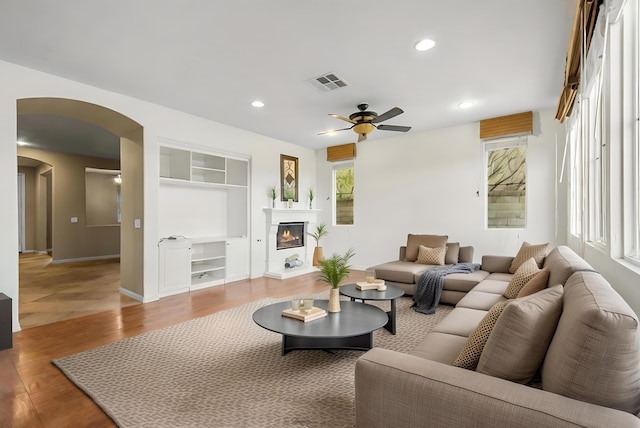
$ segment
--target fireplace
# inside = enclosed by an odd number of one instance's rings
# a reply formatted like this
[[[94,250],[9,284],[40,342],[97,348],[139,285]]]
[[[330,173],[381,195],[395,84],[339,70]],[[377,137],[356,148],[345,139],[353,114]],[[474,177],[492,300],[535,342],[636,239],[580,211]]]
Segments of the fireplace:
[[[266,259],[264,276],[279,279],[284,279],[309,273],[317,272],[317,268],[311,265],[314,247],[311,240],[306,238],[307,232],[315,229],[317,222],[317,213],[321,210],[313,209],[281,208],[264,208],[266,223]]]
[[[276,236],[277,250],[296,248],[305,246],[304,239],[305,232],[304,229],[304,222],[288,222],[284,223],[279,223]]]

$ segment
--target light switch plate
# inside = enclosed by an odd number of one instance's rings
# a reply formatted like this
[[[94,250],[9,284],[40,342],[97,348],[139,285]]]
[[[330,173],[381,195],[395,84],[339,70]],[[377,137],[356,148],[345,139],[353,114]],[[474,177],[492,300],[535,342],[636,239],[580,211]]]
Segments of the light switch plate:
[[[139,228],[137,229],[141,228],[141,220],[139,219],[134,219],[134,228]]]
[[[78,223],[78,217],[71,217],[71,220],[70,218],[71,223]]]

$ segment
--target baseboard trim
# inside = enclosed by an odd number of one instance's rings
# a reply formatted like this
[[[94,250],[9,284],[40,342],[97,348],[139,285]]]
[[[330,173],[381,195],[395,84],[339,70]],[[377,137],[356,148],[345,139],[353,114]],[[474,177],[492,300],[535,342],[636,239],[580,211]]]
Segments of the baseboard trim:
[[[75,258],[69,259],[53,260],[52,259],[51,264],[59,264],[75,262],[86,261],[91,261],[111,259],[120,259],[120,254],[116,254],[114,255],[97,256],[89,257]]]
[[[119,293],[127,296],[142,303],[145,303],[144,300],[143,296],[142,296],[127,289],[125,289],[121,287],[120,289],[119,287]]]

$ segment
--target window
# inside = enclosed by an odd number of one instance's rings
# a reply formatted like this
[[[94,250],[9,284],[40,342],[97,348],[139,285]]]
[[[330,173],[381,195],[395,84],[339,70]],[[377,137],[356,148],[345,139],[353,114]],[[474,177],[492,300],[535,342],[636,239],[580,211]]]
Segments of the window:
[[[526,138],[509,139],[498,142],[485,142],[485,152],[487,171],[487,228],[491,229],[500,228],[526,228]]]
[[[576,237],[582,236],[582,201],[582,177],[581,156],[580,131],[580,121],[577,119],[571,121],[568,133],[568,173],[569,209],[569,229],[571,234]]]
[[[628,100],[632,103],[631,114],[626,115],[625,126],[628,126],[628,131],[631,137],[624,148],[624,157],[630,159],[630,164],[625,162],[624,166],[630,170],[623,175],[628,178],[629,190],[623,188],[625,197],[629,202],[630,206],[624,208],[624,253],[627,259],[640,265],[640,40],[640,1],[628,1],[624,13],[625,23],[628,15],[633,24],[626,36],[624,42],[629,45],[625,52],[631,57],[623,71],[623,82],[629,82],[630,90],[624,92],[632,99]]]
[[[333,166],[333,177],[334,209],[334,225],[354,225],[354,167],[351,161],[346,163],[338,163]]]

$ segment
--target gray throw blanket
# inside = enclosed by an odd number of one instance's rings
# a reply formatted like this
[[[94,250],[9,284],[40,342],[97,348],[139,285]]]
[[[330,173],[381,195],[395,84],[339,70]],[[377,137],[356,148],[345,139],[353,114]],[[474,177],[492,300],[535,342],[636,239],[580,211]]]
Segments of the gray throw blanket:
[[[426,314],[434,314],[440,298],[445,276],[454,273],[470,273],[480,269],[480,264],[468,263],[459,263],[451,265],[431,268],[424,272],[419,279],[415,293],[413,297],[414,303],[412,306],[415,311]]]

